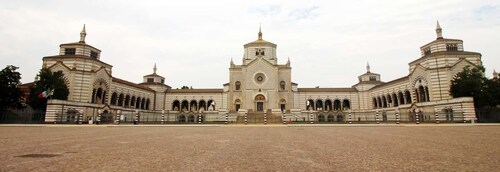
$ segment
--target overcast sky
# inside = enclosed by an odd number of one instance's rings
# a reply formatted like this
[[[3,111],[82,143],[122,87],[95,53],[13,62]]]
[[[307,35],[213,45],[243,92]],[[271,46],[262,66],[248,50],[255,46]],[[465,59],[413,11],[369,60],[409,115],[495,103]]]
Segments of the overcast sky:
[[[258,0],[246,1],[224,0],[196,1],[187,0],[179,1],[110,1],[106,0],[68,1],[39,0],[25,1],[0,0],[0,68],[10,64],[20,67],[23,83],[32,82],[41,67],[43,57],[58,54],[60,44],[78,41],[82,25],[86,23],[87,33],[86,43],[102,50],[101,60],[113,66],[113,76],[137,83],[142,82],[142,76],[152,73],[153,64],[157,64],[159,74],[167,78],[165,83],[175,88],[185,85],[200,88],[221,88],[224,83],[228,82],[229,74],[228,70],[231,57],[236,64],[240,64],[243,56],[243,45],[257,39],[259,23],[262,24],[263,38],[278,45],[277,50],[278,60],[281,65],[290,57],[292,68],[292,81],[299,84],[299,87],[349,87],[357,83],[357,76],[366,72],[366,62],[370,63],[372,72],[379,73],[385,82],[399,78],[408,74],[408,63],[420,57],[419,47],[435,39],[436,20],[440,21],[444,37],[464,40],[464,50],[481,53],[487,77],[491,78],[493,69],[500,70],[500,0],[451,0],[371,1],[367,0],[353,1],[298,1],[288,0],[282,1]]]

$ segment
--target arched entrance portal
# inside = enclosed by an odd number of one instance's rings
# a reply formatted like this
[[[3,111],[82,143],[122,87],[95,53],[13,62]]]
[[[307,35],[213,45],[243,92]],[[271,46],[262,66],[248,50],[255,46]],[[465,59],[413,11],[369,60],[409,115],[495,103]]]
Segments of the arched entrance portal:
[[[263,112],[264,110],[265,97],[262,95],[260,94],[255,97],[255,101],[256,111]]]

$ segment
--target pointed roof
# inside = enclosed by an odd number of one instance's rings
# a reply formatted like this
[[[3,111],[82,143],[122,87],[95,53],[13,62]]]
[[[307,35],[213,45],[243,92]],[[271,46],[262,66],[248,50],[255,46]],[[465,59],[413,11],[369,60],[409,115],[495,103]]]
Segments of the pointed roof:
[[[85,38],[87,34],[86,33],[85,25],[84,23],[83,28],[80,34],[80,41],[78,42],[82,43],[85,43]]]
[[[155,62],[153,69],[154,73],[153,71],[153,74],[156,74],[157,69],[156,64]]]
[[[270,46],[275,48],[276,46],[276,44],[263,40],[262,35],[263,35],[261,30],[261,26],[259,25],[258,39],[252,42],[248,43],[244,45],[244,48],[246,48],[250,46]]]
[[[259,23],[259,31],[258,36],[258,40],[262,40],[262,34],[261,30],[261,26]]]
[[[443,39],[442,33],[442,29],[439,23],[439,21],[437,21],[436,27],[436,31],[437,39]]]
[[[367,73],[370,73],[370,67],[369,62],[367,62],[367,66],[366,67]]]

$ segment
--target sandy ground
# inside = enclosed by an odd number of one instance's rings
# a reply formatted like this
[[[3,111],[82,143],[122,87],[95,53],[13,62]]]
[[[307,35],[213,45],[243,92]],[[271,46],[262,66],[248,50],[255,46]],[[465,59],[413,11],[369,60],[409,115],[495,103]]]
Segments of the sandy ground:
[[[190,126],[127,126],[65,126],[61,125],[45,126],[10,126],[0,125],[0,171],[498,171],[500,167],[500,125],[484,126],[439,126],[433,125],[411,126],[381,126],[311,127],[277,125],[273,126],[245,126],[241,125],[196,127]]]

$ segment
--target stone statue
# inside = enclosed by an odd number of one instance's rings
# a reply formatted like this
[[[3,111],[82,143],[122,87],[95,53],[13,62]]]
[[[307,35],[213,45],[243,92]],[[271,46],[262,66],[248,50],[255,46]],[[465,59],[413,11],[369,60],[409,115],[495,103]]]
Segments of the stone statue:
[[[215,101],[212,101],[210,105],[211,107],[212,105],[212,107],[215,112]]]

